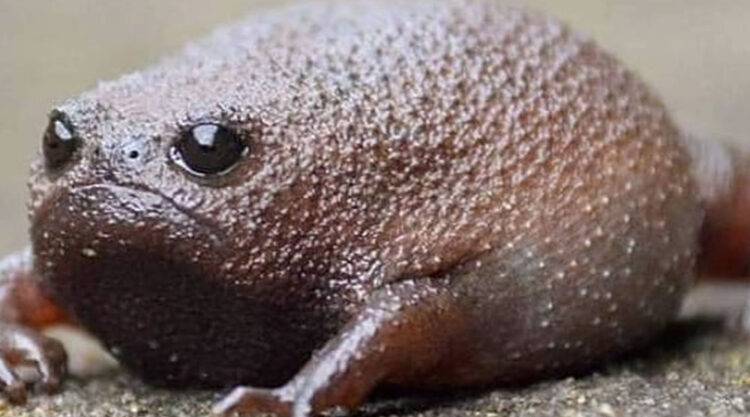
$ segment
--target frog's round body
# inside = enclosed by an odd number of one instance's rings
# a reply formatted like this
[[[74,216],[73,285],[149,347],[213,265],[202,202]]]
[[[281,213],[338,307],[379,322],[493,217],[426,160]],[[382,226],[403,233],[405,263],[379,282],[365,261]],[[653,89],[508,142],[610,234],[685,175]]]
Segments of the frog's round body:
[[[448,342],[455,355],[424,374],[388,382],[436,386],[528,381],[547,374],[576,371],[643,343],[674,316],[694,273],[703,209],[692,174],[693,158],[660,101],[614,58],[554,20],[490,2],[450,1],[446,2],[361,2],[308,5],[252,17],[149,69],[103,84],[57,108],[82,140],[82,149],[66,168],[54,173],[36,162],[31,182],[31,220],[36,266],[55,297],[129,366],[153,381],[176,384],[275,386],[289,379],[311,355],[357,314],[372,293],[398,282],[436,281],[463,313],[465,336]],[[181,131],[198,122],[222,123],[238,129],[249,143],[249,153],[231,172],[197,179],[170,162],[169,150]]]

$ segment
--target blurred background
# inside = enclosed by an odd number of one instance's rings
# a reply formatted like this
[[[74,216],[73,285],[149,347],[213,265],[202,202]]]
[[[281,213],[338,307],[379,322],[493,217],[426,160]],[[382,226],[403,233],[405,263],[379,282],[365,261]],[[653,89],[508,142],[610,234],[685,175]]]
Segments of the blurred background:
[[[141,68],[165,53],[173,51],[186,41],[205,33],[218,24],[236,19],[249,12],[290,1],[249,0],[217,0],[209,2],[194,0],[36,0],[32,1],[0,0],[0,192],[0,254],[20,248],[26,243],[25,185],[28,163],[38,148],[47,113],[54,104],[95,84],[97,80],[114,78],[124,72]],[[650,82],[662,96],[683,128],[705,137],[737,141],[750,140],[750,5],[747,0],[514,0],[536,9],[552,13],[592,36]]]

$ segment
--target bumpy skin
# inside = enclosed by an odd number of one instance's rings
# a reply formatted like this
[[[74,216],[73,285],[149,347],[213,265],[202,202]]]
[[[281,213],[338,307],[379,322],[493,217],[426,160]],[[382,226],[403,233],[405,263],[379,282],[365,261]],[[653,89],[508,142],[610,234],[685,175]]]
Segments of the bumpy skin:
[[[693,175],[693,156],[659,100],[615,59],[553,19],[488,2],[356,2],[309,5],[252,17],[147,70],[104,84],[58,107],[85,145],[65,169],[52,173],[37,161],[31,180],[31,222],[36,271],[55,297],[130,368],[153,382],[175,385],[274,387],[293,379],[278,390],[239,389],[216,410],[303,415],[335,406],[355,407],[374,386],[385,383],[430,388],[533,381],[544,376],[577,371],[643,343],[673,317],[694,272],[704,208]],[[241,130],[250,147],[250,154],[229,174],[197,179],[170,162],[169,150],[182,131],[199,122],[218,122]]]

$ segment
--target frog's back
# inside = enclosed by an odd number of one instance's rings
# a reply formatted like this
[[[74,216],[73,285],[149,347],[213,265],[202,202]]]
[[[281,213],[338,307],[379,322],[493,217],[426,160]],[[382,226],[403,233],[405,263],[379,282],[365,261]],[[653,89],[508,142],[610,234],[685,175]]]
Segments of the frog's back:
[[[681,254],[696,234],[698,209],[691,195],[690,160],[663,105],[640,80],[599,47],[552,18],[490,1],[367,1],[315,3],[253,17],[190,47],[181,55],[144,74],[158,93],[144,95],[152,114],[184,111],[184,102],[190,102],[189,113],[198,115],[227,114],[242,120],[263,120],[265,142],[281,144],[295,154],[284,158],[294,162],[294,177],[323,174],[332,195],[346,195],[371,208],[366,212],[355,208],[362,234],[372,237],[368,249],[377,250],[393,276],[433,272],[492,247],[546,236],[563,227],[567,243],[588,252],[585,244],[601,233],[625,241],[650,242],[659,230],[680,228]],[[352,218],[339,218],[320,223],[323,228]],[[322,206],[333,218],[345,214]],[[637,226],[623,219],[641,219]]]

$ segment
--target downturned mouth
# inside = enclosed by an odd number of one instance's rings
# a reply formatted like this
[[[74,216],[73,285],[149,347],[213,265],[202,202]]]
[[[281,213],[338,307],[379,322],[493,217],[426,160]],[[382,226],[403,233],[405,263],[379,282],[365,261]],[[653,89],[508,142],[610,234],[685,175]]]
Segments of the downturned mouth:
[[[128,258],[138,262],[134,257],[158,259],[173,265],[192,265],[196,268],[209,266],[220,262],[225,245],[223,234],[214,223],[201,218],[162,194],[154,191],[106,184],[102,185],[88,185],[57,190],[43,202],[32,218],[31,235],[36,266],[45,280],[74,279],[97,258],[102,262],[119,264],[121,259]]]
[[[162,216],[165,221],[169,219],[171,212],[176,212],[187,218],[199,228],[201,234],[208,238],[215,244],[221,243],[224,234],[219,226],[213,221],[197,214],[194,210],[181,205],[168,196],[160,192],[141,185],[126,186],[110,184],[90,184],[57,190],[45,200],[41,207],[35,212],[32,218],[32,228],[44,225],[55,210],[58,201],[62,199],[70,199],[85,201],[84,207],[76,207],[75,203],[66,208],[70,217],[80,216],[93,217],[104,212],[109,208],[120,206],[119,212],[124,221],[129,217],[141,216],[145,219],[157,220]],[[108,222],[117,221],[113,217]],[[111,209],[108,214],[113,214]]]

